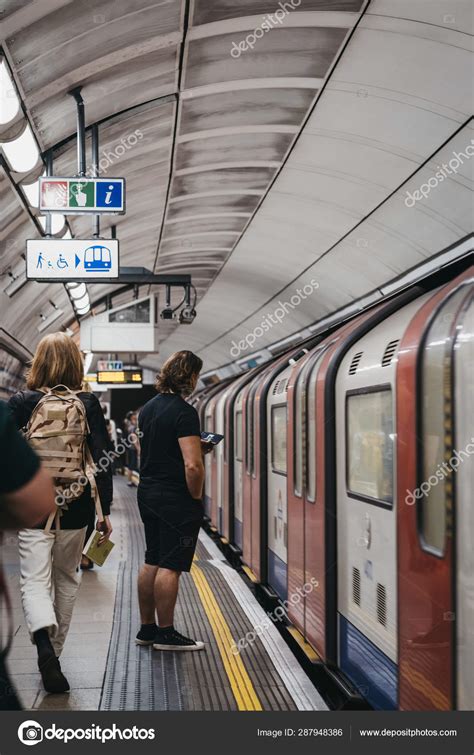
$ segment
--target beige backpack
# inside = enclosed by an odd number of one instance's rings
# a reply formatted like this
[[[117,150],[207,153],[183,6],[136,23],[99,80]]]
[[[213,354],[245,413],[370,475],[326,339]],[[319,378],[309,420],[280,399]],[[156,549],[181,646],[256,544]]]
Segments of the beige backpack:
[[[56,488],[56,498],[57,510],[50,515],[45,528],[49,532],[56,516],[56,528],[59,528],[59,519],[63,511],[68,509],[68,502],[72,502],[82,495],[89,481],[99,521],[103,521],[103,516],[94,473],[94,462],[86,439],[90,433],[85,407],[77,393],[62,385],[58,385],[52,388],[41,389],[45,394],[36,405],[26,428],[26,437],[32,447],[41,459],[43,466],[53,478]]]

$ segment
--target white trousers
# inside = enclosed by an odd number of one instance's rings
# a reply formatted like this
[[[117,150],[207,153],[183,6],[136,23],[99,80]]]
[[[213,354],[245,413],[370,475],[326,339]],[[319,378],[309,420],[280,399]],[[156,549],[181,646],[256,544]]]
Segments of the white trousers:
[[[21,529],[18,535],[21,572],[20,576],[21,598],[27,626],[31,636],[39,629],[47,628],[54,649],[58,658],[62,650],[69,628],[76,598],[81,579],[81,573],[76,571],[84,545],[86,531],[86,527],[76,530],[63,530],[46,532],[40,529]]]

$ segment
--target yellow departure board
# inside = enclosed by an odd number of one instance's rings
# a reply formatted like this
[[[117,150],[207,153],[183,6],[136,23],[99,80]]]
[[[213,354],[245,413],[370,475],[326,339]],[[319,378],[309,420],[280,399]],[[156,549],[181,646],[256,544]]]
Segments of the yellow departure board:
[[[129,370],[125,369],[123,370],[119,370],[97,371],[97,383],[122,384],[142,384],[142,370]]]

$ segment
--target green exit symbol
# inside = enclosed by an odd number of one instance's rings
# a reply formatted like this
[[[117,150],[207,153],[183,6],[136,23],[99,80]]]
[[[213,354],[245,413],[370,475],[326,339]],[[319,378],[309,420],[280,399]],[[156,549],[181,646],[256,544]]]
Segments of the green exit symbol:
[[[69,206],[81,208],[82,207],[87,208],[95,206],[94,187],[94,182],[86,181],[69,182]]]

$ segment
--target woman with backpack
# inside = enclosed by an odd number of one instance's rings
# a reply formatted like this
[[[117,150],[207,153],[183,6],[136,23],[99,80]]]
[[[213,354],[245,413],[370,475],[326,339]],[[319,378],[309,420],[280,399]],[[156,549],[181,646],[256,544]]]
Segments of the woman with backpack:
[[[102,533],[101,543],[108,539],[112,531],[109,515],[112,498],[112,470],[107,454],[109,441],[103,413],[98,399],[92,394],[81,390],[84,373],[82,355],[74,341],[63,332],[46,335],[39,343],[27,377],[27,390],[18,392],[10,399],[9,404],[18,428],[23,429],[28,440],[53,478],[56,488],[56,509],[48,519],[36,528],[19,530],[21,598],[27,626],[38,653],[38,665],[46,692],[63,693],[69,691],[69,684],[61,670],[59,659],[69,629],[80,580],[79,564],[84,544],[87,526],[95,506],[98,516],[97,527]]]

